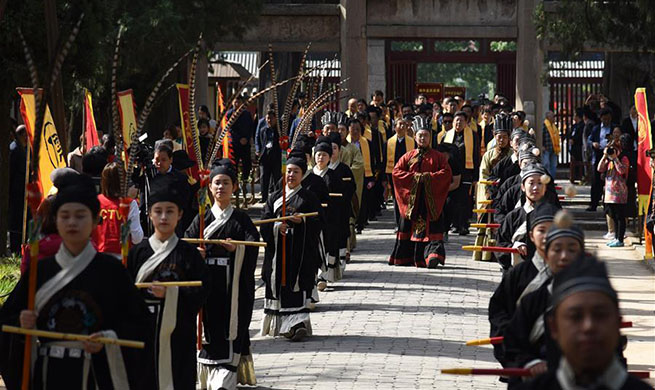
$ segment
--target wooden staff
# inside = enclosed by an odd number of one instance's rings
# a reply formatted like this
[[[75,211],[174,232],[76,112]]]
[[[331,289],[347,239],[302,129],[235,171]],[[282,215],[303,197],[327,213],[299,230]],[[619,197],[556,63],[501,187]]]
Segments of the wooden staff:
[[[504,340],[503,335],[498,337],[494,337],[467,341],[465,345],[468,346],[472,346],[489,345],[489,344],[493,345],[502,344]],[[620,328],[631,328],[634,324],[630,321],[624,321],[620,323]]]
[[[110,344],[133,348],[142,349],[144,348],[145,344],[144,342],[131,340],[119,339],[104,337],[92,338],[88,335],[77,334],[56,332],[47,331],[35,329],[28,329],[6,325],[2,325],[2,331],[7,333],[22,334],[27,336],[44,337],[52,339],[76,341],[83,341],[95,342],[105,344]]]
[[[249,246],[260,247],[267,247],[267,242],[247,241],[232,240],[216,239],[210,239],[188,238],[181,239],[190,243],[205,244],[229,244]]]
[[[493,200],[482,200],[478,202],[479,204],[484,205],[489,205],[493,203]]]
[[[155,281],[156,282],[147,282],[135,283],[136,288],[149,288],[154,286],[171,287],[198,287],[202,286],[202,281],[163,281],[159,282]]]
[[[474,213],[483,214],[493,214],[497,213],[497,210],[495,209],[474,209],[472,210]]]
[[[344,177],[343,176],[342,181],[352,181],[352,178],[350,177]]]
[[[469,225],[471,226],[469,227],[474,228],[482,229],[489,228],[500,228],[500,224],[498,223],[474,223]]]
[[[341,193],[329,193],[329,196],[332,197],[341,197],[344,195]]]
[[[327,208],[328,206],[328,204],[327,203],[323,203],[320,205],[324,208]]]
[[[500,183],[497,181],[491,181],[485,180],[481,180],[477,183],[484,185],[497,185]]]
[[[294,215],[275,218],[267,219],[256,221],[253,222],[254,225],[257,226],[268,223],[280,222],[284,221],[289,220],[295,217],[299,217],[303,218],[308,217],[314,217],[319,215],[319,213],[317,212],[311,212],[309,213],[305,213]]]
[[[495,369],[473,368],[453,368],[449,369],[442,369],[441,374],[462,375],[487,375],[494,376],[517,377],[528,377],[532,376],[530,369],[524,368],[513,368]],[[650,378],[650,372],[646,371],[628,371],[629,375],[642,379]]]
[[[462,250],[468,251],[479,252],[487,252],[508,253],[514,253],[518,254],[519,253],[518,249],[509,247],[487,246],[478,246],[473,245],[469,246],[462,246]]]

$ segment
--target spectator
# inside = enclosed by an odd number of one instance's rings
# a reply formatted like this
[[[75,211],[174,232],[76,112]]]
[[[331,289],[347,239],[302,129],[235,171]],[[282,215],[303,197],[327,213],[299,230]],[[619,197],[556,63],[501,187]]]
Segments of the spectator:
[[[120,184],[119,170],[122,169],[117,162],[112,162],[104,167],[101,176],[101,193],[97,196],[100,203],[100,221],[94,231],[92,238],[96,245],[98,251],[112,255],[118,259],[122,259],[121,252],[121,225],[126,222],[120,212],[121,182]],[[127,219],[129,221],[130,237],[131,243],[135,245],[141,242],[144,236],[144,233],[139,220],[139,207],[134,199],[137,195],[137,191],[135,187],[131,187],[128,191],[128,197],[132,199],[129,205],[129,211]]]
[[[570,157],[570,181],[573,185],[576,180],[582,180],[584,173],[583,150],[583,139],[585,124],[583,117],[584,117],[583,110],[582,108],[577,108],[574,115],[572,128],[567,136],[568,140],[568,145]]]
[[[13,204],[9,208],[9,231],[10,251],[13,253],[19,253],[22,239],[22,228],[25,188],[26,165],[27,151],[27,137],[25,125],[21,125],[16,128],[14,133],[15,137],[13,144],[9,151],[9,198]]]
[[[182,146],[183,142],[181,136],[178,132],[177,125],[169,125],[165,131],[164,129],[163,138],[161,139],[166,139],[171,141],[173,145],[173,151],[180,150],[184,148]]]
[[[588,138],[588,145],[591,145],[592,152],[591,155],[591,161],[593,169],[593,175],[591,189],[591,203],[587,210],[588,211],[595,211],[601,198],[603,191],[604,182],[601,177],[600,172],[597,168],[598,163],[603,155],[606,148],[611,137],[611,133],[613,128],[611,124],[612,115],[610,110],[606,108],[601,111],[600,116],[601,123],[595,126]]]
[[[67,163],[69,167],[75,170],[79,173],[82,173],[82,159],[85,152],[85,140],[86,138],[84,133],[82,133],[79,138],[80,145],[77,147],[67,155]]]
[[[543,140],[543,156],[542,161],[546,169],[552,178],[556,177],[558,158],[560,150],[560,137],[559,130],[555,124],[554,112],[550,111],[546,111],[542,132]]]
[[[217,121],[211,118],[208,107],[205,105],[200,105],[198,108],[198,118],[199,120],[203,119],[208,121],[209,128],[210,128],[212,132],[216,129],[217,125]]]
[[[627,185],[626,183],[630,164],[628,158],[622,152],[620,143],[613,138],[603,150],[603,153],[599,161],[597,169],[599,173],[605,173],[605,204],[608,208],[614,224],[614,239],[608,242],[606,246],[613,247],[623,247],[626,226],[625,211],[627,200]],[[621,131],[617,127],[616,131]]]
[[[259,160],[260,172],[260,181],[262,200],[263,204],[267,202],[270,187],[274,186],[281,177],[281,151],[279,143],[278,124],[276,114],[274,110],[269,110],[266,114],[265,118],[266,125],[257,132],[255,139],[256,154]]]
[[[637,138],[638,132],[638,113],[636,109],[635,105],[631,105],[629,113],[629,116],[623,119],[621,126],[622,133],[630,135],[633,141],[639,139]]]
[[[241,177],[243,183],[250,176],[251,166],[251,140],[253,137],[256,126],[249,111],[243,110],[239,115],[231,129],[234,155],[234,164],[238,168],[240,162],[242,166]],[[239,106],[245,103],[243,97],[240,96],[235,99],[233,106],[228,110],[227,114],[228,120],[235,113]],[[246,188],[242,186],[245,197]]]
[[[637,206],[636,202],[637,196],[636,191],[637,169],[637,155],[634,146],[634,139],[628,134],[622,134],[620,137],[620,141],[622,152],[629,160],[630,166],[626,183],[628,194],[626,208],[626,217],[637,217]]]
[[[204,118],[199,119],[197,124],[198,128],[199,136],[199,143],[201,151],[201,155],[204,161],[207,157],[208,153],[208,149],[211,142],[210,131],[211,126],[210,121]]]

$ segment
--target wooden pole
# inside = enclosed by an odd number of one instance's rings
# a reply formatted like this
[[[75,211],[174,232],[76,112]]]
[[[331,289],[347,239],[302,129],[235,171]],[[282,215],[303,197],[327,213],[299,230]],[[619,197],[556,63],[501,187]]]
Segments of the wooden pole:
[[[31,148],[29,137],[26,137],[26,144],[27,149],[26,160],[25,187],[24,200],[23,210],[22,231],[22,238],[21,243],[26,243],[27,237],[26,238],[27,222],[28,198],[28,192],[26,187],[29,182],[30,172]]]
[[[267,247],[267,242],[247,241],[232,240],[216,239],[205,239],[187,238],[183,238],[182,240],[190,243],[201,244],[229,244],[249,246],[260,247]]]
[[[6,325],[2,325],[2,331],[7,333],[22,334],[28,337],[44,337],[53,339],[77,341],[84,341],[95,342],[105,344],[112,344],[132,348],[143,349],[145,345],[145,342],[104,337],[92,338],[88,335],[66,333],[46,331],[35,329],[28,329]],[[25,382],[23,382],[23,387],[25,387]]]
[[[288,216],[285,216],[276,218],[266,219],[252,222],[256,226],[258,226],[263,224],[270,223],[279,222],[289,220],[295,217],[302,217],[300,218],[313,217],[317,216],[320,214],[317,212],[309,212],[311,213],[306,213]]]
[[[162,281],[160,282],[157,281],[153,282],[147,282],[135,283],[136,288],[149,288],[154,286],[171,287],[198,287],[202,286],[202,281]]]

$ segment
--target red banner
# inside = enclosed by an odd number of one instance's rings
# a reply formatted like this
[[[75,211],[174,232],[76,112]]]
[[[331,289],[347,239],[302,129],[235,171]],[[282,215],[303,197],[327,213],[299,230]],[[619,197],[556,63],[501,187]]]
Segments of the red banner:
[[[181,126],[183,134],[184,146],[190,160],[197,162],[197,158],[193,144],[193,137],[191,133],[191,129],[189,107],[189,86],[186,84],[176,84],[178,92]],[[190,168],[190,172],[186,172],[196,180],[199,180],[198,166],[197,163],[194,167]]]
[[[443,83],[416,83],[416,94],[418,95],[420,94],[425,95],[429,103],[439,102],[440,104],[443,97],[444,91],[444,87]]]
[[[638,165],[637,174],[638,194],[643,195],[650,195],[652,179],[652,173],[649,162],[649,158],[646,156],[646,152],[652,148],[652,144],[650,122],[648,114],[648,108],[645,88],[638,88],[635,93],[635,105],[638,112],[639,121],[638,124]]]
[[[85,89],[84,105],[85,133],[85,150],[89,151],[88,150],[95,146],[100,145],[98,134],[94,117],[92,100],[92,96],[90,92]]]
[[[464,98],[466,97],[466,87],[452,86],[447,86],[445,87],[444,88],[444,97],[451,97],[460,96]]]

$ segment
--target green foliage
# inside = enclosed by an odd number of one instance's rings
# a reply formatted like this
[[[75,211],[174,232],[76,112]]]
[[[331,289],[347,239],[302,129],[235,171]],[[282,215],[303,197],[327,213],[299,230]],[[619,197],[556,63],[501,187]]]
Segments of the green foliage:
[[[79,34],[65,62],[62,74],[64,86],[64,97],[69,109],[77,110],[81,104],[82,89],[86,87],[93,92],[97,107],[107,106],[109,100],[111,65],[114,43],[119,24],[125,26],[119,68],[119,90],[130,88],[134,89],[137,106],[141,106],[157,80],[173,62],[194,45],[201,31],[209,47],[227,34],[241,35],[248,26],[255,22],[263,0],[148,0],[128,1],[80,0],[76,1],[56,1],[60,35],[67,36],[82,11],[85,15]],[[22,30],[33,53],[42,83],[49,77],[47,70],[48,57],[43,0],[8,1],[0,27],[0,70],[0,88],[5,95],[17,86],[31,86],[17,30]]]
[[[517,48],[516,43],[516,41],[491,41],[490,44],[490,51],[493,52],[504,52],[508,51],[515,52]]]
[[[419,41],[391,41],[391,51],[410,51],[419,52],[423,51],[423,42]]]
[[[652,52],[655,48],[655,29],[652,28],[655,23],[655,9],[651,0],[602,1],[582,0],[561,0],[556,3],[554,12],[547,12],[544,3],[540,2],[535,11],[534,19],[538,38],[560,46],[563,56],[568,59],[575,60],[580,58],[586,44],[604,47],[628,48],[636,52]]]
[[[467,88],[466,91],[467,98],[475,98],[480,94],[484,93],[488,96],[493,96],[495,92],[496,74],[496,64],[475,64],[453,63],[419,63],[417,67],[417,82],[440,82],[447,86],[462,86]]]
[[[434,43],[434,52],[478,52],[480,48],[480,43],[476,40],[436,40]]]
[[[0,306],[6,300],[7,296],[14,288],[20,277],[20,264],[21,260],[20,257],[4,257],[0,259]]]

